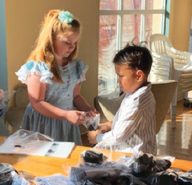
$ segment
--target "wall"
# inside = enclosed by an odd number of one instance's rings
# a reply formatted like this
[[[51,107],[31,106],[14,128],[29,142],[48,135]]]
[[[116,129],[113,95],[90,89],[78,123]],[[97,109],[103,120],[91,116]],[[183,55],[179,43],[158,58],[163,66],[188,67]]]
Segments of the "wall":
[[[8,88],[12,89],[19,83],[15,75],[15,73],[25,61],[29,54],[32,48],[39,31],[39,27],[45,13],[50,9],[56,8],[63,9],[67,9],[73,12],[78,17],[82,24],[83,28],[82,36],[80,44],[79,57],[83,59],[90,67],[90,68],[87,74],[87,81],[83,85],[82,92],[89,101],[92,102],[93,98],[97,93],[97,74],[98,64],[97,66],[98,58],[98,28],[99,0],[82,0],[72,0],[40,0],[42,1],[35,0],[31,1],[19,0],[6,0],[6,35],[8,79]],[[182,50],[188,50],[189,36],[189,30],[190,20],[192,16],[192,0],[171,0],[170,27],[170,32],[169,37],[175,47]]]
[[[174,47],[181,50],[184,50],[188,51],[189,43],[190,25],[192,14],[192,0],[171,0],[170,19],[170,32],[169,36],[171,41],[172,42]]]
[[[6,38],[5,21],[5,0],[0,0],[0,75],[1,73],[0,82],[0,88],[6,90],[7,88],[7,73],[6,56],[6,46],[5,48],[6,42]]]
[[[80,21],[83,27],[82,37],[80,42],[79,57],[83,59],[89,66],[89,70],[87,74],[87,81],[83,85],[82,92],[91,104],[93,98],[97,93],[97,77],[98,45],[98,26],[99,22],[98,18],[99,0],[83,0],[83,4],[81,0],[40,0],[42,1],[36,0],[31,1],[21,0],[6,0],[6,11],[7,25],[6,29],[7,33],[7,49],[8,75],[8,79],[9,89],[12,89],[19,83],[15,74],[15,73],[24,62],[27,58],[32,48],[39,31],[41,21],[42,21],[45,14],[51,9],[63,9],[71,11]]]

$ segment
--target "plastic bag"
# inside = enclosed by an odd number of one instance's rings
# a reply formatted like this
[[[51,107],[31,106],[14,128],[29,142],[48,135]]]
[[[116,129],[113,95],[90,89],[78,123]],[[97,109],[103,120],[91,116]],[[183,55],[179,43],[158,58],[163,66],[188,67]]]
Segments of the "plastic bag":
[[[32,141],[36,140],[47,141],[53,141],[53,139],[45,135],[38,132],[31,131],[23,129],[20,129],[14,133],[7,138],[4,143],[16,145],[29,143]]]
[[[0,163],[0,185],[29,185],[28,181],[15,170],[12,165],[11,165],[7,163]]]
[[[97,129],[100,122],[100,114],[96,114],[94,117],[88,116],[86,116],[84,126],[89,130],[96,130]]]
[[[44,177],[39,177],[35,178],[35,183],[36,181],[37,185],[75,185],[69,178],[64,176],[61,174],[55,174],[50,176]]]

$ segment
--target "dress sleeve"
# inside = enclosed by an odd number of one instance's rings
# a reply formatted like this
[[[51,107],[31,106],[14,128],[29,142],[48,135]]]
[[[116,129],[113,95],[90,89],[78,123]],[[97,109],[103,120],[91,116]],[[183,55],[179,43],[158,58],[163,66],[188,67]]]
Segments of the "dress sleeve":
[[[85,81],[86,80],[86,76],[85,76],[88,69],[88,65],[85,64],[81,61],[77,61],[76,63],[76,67],[78,79],[78,83],[81,82]]]
[[[33,74],[37,74],[41,76],[40,81],[42,82],[51,84],[52,81],[51,80],[53,76],[53,74],[50,70],[46,63],[42,62],[43,61],[37,62],[31,60],[29,61],[23,65],[21,67],[16,73],[16,74],[18,77],[18,78],[21,82],[26,84],[27,83],[27,79],[28,75]]]

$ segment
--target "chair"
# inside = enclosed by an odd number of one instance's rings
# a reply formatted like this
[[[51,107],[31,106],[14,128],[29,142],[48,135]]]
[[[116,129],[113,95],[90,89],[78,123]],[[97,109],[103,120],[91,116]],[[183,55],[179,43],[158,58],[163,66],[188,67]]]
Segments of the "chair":
[[[22,85],[18,85],[15,89],[15,93],[13,97],[13,105],[9,107],[6,113],[5,114],[4,118],[6,126],[11,133],[16,131],[21,126],[24,113],[26,107],[28,103],[29,102],[27,93],[27,89],[26,85],[20,84]]]
[[[174,95],[175,89],[176,91],[177,82],[173,80],[168,80],[168,81],[153,83],[152,84],[152,89],[151,89],[154,95],[156,102],[156,134],[158,133],[165,118],[169,109],[170,104]],[[94,102],[95,107],[101,115],[101,122],[104,122],[108,120],[111,122],[120,105],[123,98],[123,95],[121,96],[110,100],[108,96],[99,96],[95,97]]]
[[[148,79],[149,81],[153,83],[162,82],[166,81],[170,79],[173,79],[173,59],[170,57],[166,56],[162,56],[157,54],[153,52],[152,53],[153,59],[153,63],[151,69]],[[174,128],[176,125],[176,115],[177,97],[177,86],[172,100],[172,101],[170,105],[170,114],[173,125]]]
[[[192,53],[187,52],[178,50],[174,48],[169,39],[165,35],[159,34],[152,34],[150,37],[150,49],[152,53],[153,58],[157,58],[158,54],[162,61],[160,65],[161,67],[158,71],[163,68],[166,70],[166,66],[162,66],[164,65],[168,65],[169,64],[164,64],[162,65],[162,62],[169,63],[172,63],[168,66],[171,70],[171,75],[170,73],[168,79],[172,79],[178,81],[178,85],[176,95],[176,102],[179,100],[183,99],[184,95],[190,90],[192,90]],[[159,76],[160,79],[163,76]],[[156,76],[158,75],[156,72]],[[158,65],[158,63],[155,64]]]
[[[152,83],[152,91],[154,95],[156,102],[156,133],[158,133],[165,118],[168,112],[171,102],[172,104],[172,100],[173,100],[177,85],[177,81],[172,80],[168,80],[168,81]]]

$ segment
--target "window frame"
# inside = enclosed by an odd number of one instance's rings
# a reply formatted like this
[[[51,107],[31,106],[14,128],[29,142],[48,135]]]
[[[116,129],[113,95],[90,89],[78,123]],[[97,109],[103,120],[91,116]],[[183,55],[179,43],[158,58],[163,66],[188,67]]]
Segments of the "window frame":
[[[123,0],[117,0],[117,10],[99,10],[99,17],[102,16],[117,16],[117,29],[116,46],[115,50],[117,51],[121,49],[123,46],[122,47],[123,41],[123,25],[122,23],[124,14],[125,15],[141,15],[141,21],[144,21],[143,28],[143,29],[140,33],[139,40],[142,41],[146,41],[145,36],[145,20],[146,15],[150,15],[161,14],[162,16],[161,29],[161,33],[164,34],[168,32],[167,29],[169,29],[167,26],[166,22],[167,20],[167,12],[168,14],[167,8],[169,4],[170,0],[163,0],[163,4],[162,9],[146,9],[147,7],[145,2],[147,1],[145,0],[142,1],[144,2],[142,5],[143,9],[131,10],[132,9],[127,10],[126,8],[124,11],[123,6]],[[98,83],[98,92],[99,90],[99,81]],[[98,71],[98,76],[99,78],[100,74]],[[99,95],[103,95],[99,92],[98,93]],[[100,23],[99,25],[99,31],[100,29]],[[98,60],[98,64],[99,66],[99,62]],[[101,1],[103,0],[99,0]]]

